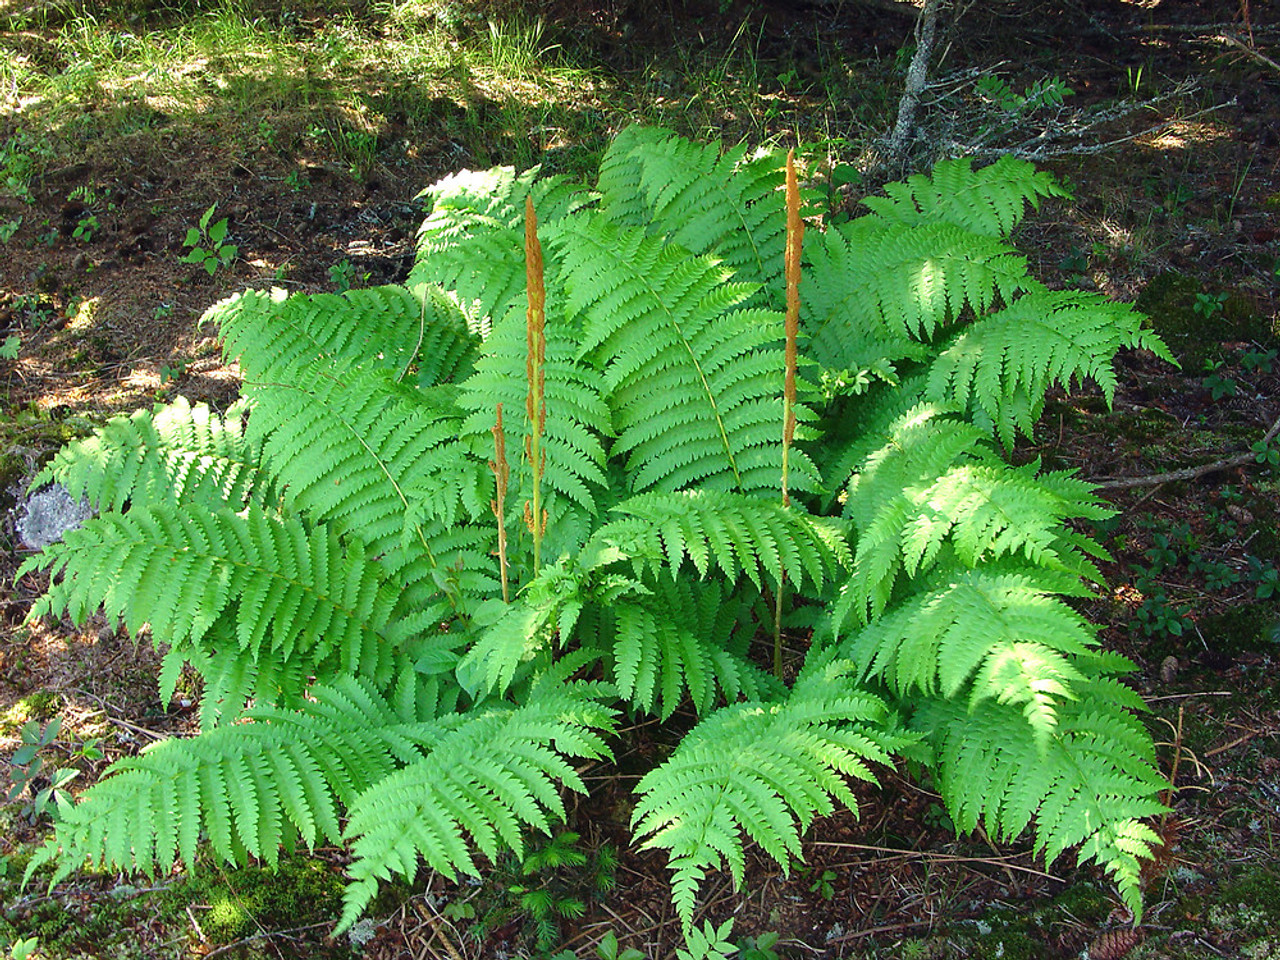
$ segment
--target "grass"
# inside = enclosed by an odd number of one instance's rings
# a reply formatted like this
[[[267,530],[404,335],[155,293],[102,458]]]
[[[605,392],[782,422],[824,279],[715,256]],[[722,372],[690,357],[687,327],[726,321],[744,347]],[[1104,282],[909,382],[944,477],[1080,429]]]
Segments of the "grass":
[[[89,144],[113,144],[124,138],[158,138],[174,130],[214,131],[230,150],[266,149],[284,156],[319,150],[363,177],[377,164],[411,161],[418,141],[440,128],[478,163],[548,164],[571,175],[589,168],[609,137],[627,120],[664,124],[696,136],[762,142],[781,137],[834,141],[833,133],[884,111],[885,87],[855,81],[847,65],[819,54],[779,63],[762,58],[760,30],[742,19],[728,41],[640,66],[640,82],[614,74],[571,37],[558,38],[543,19],[496,11],[487,19],[465,4],[392,2],[360,15],[344,4],[314,4],[307,15],[261,13],[251,4],[222,0],[177,16],[167,5],[142,2],[86,6],[35,4],[5,14],[1,4],[0,71],[0,133],[7,121],[15,127],[0,158],[12,192],[20,193],[32,177]]]

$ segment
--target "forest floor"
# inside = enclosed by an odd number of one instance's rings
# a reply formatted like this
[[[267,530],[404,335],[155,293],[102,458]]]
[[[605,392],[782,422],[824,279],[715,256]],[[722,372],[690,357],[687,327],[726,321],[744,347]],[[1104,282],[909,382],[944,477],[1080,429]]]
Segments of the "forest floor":
[[[502,163],[585,176],[612,135],[630,122],[662,124],[694,137],[802,146],[814,181],[846,209],[880,184],[862,171],[897,110],[915,21],[910,7],[883,0],[432,2],[230,4],[136,0],[89,4],[0,1],[0,758],[0,788],[12,781],[23,732],[62,726],[40,753],[50,768],[79,770],[73,789],[92,782],[111,760],[192,726],[190,699],[158,702],[154,653],[103,623],[24,622],[40,584],[13,576],[27,554],[14,529],[27,480],[56,447],[116,414],[179,395],[225,408],[239,388],[202,311],[245,286],[317,292],[402,280],[412,259],[420,189],[447,173]],[[945,24],[912,168],[949,153],[990,157],[1015,148],[1037,157],[1075,192],[1030,216],[1015,238],[1042,280],[1136,302],[1180,359],[1180,370],[1148,355],[1123,354],[1112,407],[1090,386],[1054,397],[1033,442],[1015,452],[1100,483],[1117,515],[1094,531],[1113,554],[1102,590],[1083,606],[1107,646],[1132,658],[1164,770],[1177,784],[1158,829],[1167,844],[1144,885],[1148,911],[1138,931],[1099,872],[1032,858],[1029,842],[954,836],[936,795],[891,770],[861,794],[862,815],[822,819],[806,834],[805,866],[784,877],[766,859],[752,862],[743,892],[722,881],[702,906],[708,919],[734,918],[741,957],[1271,958],[1280,958],[1280,453],[1280,23],[1267,0],[992,0]],[[79,874],[53,889],[17,887],[24,862],[49,831],[28,790],[0,809],[0,953],[34,937],[42,957],[407,957],[607,956],[606,934],[656,960],[680,946],[662,859],[627,847],[628,777],[601,771],[568,823],[588,864],[527,875],[502,862],[476,887],[430,879],[388,892],[355,937],[331,938],[345,855],[337,848],[287,860],[280,873],[216,868],[141,885],[117,876]],[[585,900],[585,914],[552,928],[540,953],[519,893],[530,887]],[[188,233],[210,209],[209,226],[226,217],[234,253],[208,270],[185,261]],[[619,745],[620,762],[657,747],[641,727]],[[603,875],[616,884],[608,894],[588,889]]]

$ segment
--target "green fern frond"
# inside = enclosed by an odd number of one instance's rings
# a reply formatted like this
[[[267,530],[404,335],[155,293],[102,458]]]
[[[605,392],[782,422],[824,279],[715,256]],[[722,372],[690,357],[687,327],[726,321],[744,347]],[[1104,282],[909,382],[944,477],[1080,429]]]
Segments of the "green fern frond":
[[[608,485],[604,470],[606,457],[601,437],[611,432],[609,409],[600,397],[598,375],[576,361],[577,339],[564,323],[552,319],[545,327],[546,349],[544,368],[545,418],[541,443],[545,456],[543,483],[585,511],[595,512],[595,497]],[[491,444],[490,432],[495,422],[495,406],[503,404],[507,450],[523,450],[523,438],[527,433],[526,397],[528,392],[526,327],[522,292],[518,307],[496,324],[473,376],[463,383],[456,403],[468,414],[461,431],[477,440]],[[522,505],[530,484],[528,459],[523,457],[520,469],[512,468],[509,502]],[[556,519],[566,506],[551,502],[547,508]]]
[[[548,235],[562,261],[568,309],[585,320],[581,353],[603,369],[605,397],[613,412],[618,438],[610,454],[625,454],[632,489],[678,490],[690,487],[747,492],[777,489],[781,470],[780,420],[783,379],[782,315],[767,311],[734,309],[753,292],[751,286],[728,282],[728,272],[708,257],[691,257],[687,251],[636,230],[620,230],[599,221],[574,220]],[[814,488],[817,474],[805,456],[793,458],[794,489]],[[798,406],[801,419],[812,415]]]
[[[644,226],[650,235],[661,236],[697,255],[709,254],[735,272],[735,278],[769,288],[768,306],[779,308],[782,303],[781,265],[785,243],[786,221],[783,197],[783,159],[775,153],[747,159],[745,145],[722,152],[720,143],[699,144],[661,130],[644,129],[620,135],[605,154],[598,186],[602,213],[619,225]]]
[[[273,486],[260,467],[260,449],[243,436],[242,408],[236,407],[223,418],[201,403],[193,407],[181,395],[169,404],[112,418],[91,436],[64,446],[32,481],[33,488],[53,480],[62,484],[74,499],[86,498],[98,511],[118,511],[151,503],[199,502],[214,507],[225,504],[240,509],[252,502],[263,507]]]
[[[898,696],[908,700],[914,692],[956,698],[967,688],[971,708],[988,699],[1021,706],[1038,742],[1044,742],[1053,730],[1060,704],[1075,697],[1074,686],[1083,679],[1074,661],[1091,656],[1096,641],[1089,623],[1057,597],[1065,578],[1060,574],[1028,568],[1020,572],[946,569],[946,580],[933,589],[915,594],[845,640],[841,648],[867,675],[882,679]]]
[[[563,819],[566,811],[555,784],[586,794],[585,783],[566,758],[595,759],[609,755],[602,736],[613,731],[614,712],[598,703],[599,690],[588,685],[541,685],[525,705],[514,709],[498,708],[457,716],[431,742],[429,755],[378,781],[352,802],[345,834],[355,855],[339,930],[352,925],[376,892],[378,881],[397,874],[413,879],[421,856],[429,867],[453,879],[458,873],[479,874],[468,848],[471,843],[492,861],[503,846],[522,856],[524,827],[549,833],[551,818]]]
[[[1028,204],[1037,209],[1041,198],[1049,196],[1068,197],[1069,193],[1057,184],[1050,172],[1038,170],[1029,162],[1006,156],[992,164],[974,171],[968,158],[945,160],[935,165],[930,175],[913,175],[905,182],[885,185],[886,197],[870,197],[862,200],[876,219],[911,226],[930,223],[949,223],[987,237],[1007,237],[1023,216]]]
[[[935,360],[929,373],[929,397],[970,407],[983,416],[1006,447],[1011,447],[1017,432],[1029,436],[1042,410],[1045,392],[1054,384],[1069,388],[1071,381],[1089,379],[1097,383],[1110,404],[1117,384],[1111,361],[1121,347],[1148,349],[1167,359],[1172,359],[1162,341],[1142,328],[1143,317],[1127,305],[1111,301],[1098,294],[1078,291],[1050,291],[1041,287],[1033,290],[1004,309],[980,319],[958,336]]]
[[[662,848],[669,852],[675,906],[686,929],[690,925],[699,886],[709,870],[726,864],[736,884],[741,885],[745,868],[744,836],[755,842],[786,871],[800,852],[800,834],[815,817],[831,813],[837,800],[856,813],[858,804],[844,777],[874,780],[867,763],[886,763],[903,741],[885,731],[887,713],[882,702],[844,682],[839,665],[798,684],[783,702],[747,702],[730,705],[705,718],[686,735],[668,760],[643,777],[636,789],[640,797],[631,822],[643,849]]]
[[[794,584],[809,583],[818,591],[842,569],[850,567],[849,547],[838,521],[814,516],[797,506],[785,507],[778,501],[726,492],[701,490],[676,493],[652,493],[635,496],[611,508],[623,517],[598,527],[584,553],[608,545],[622,556],[654,569],[663,562],[676,573],[688,557],[701,577],[706,577],[715,566],[732,582],[743,573],[759,588],[767,578],[776,584],[785,578]]]
[[[1035,849],[1050,865],[1068,848],[1079,846],[1078,861],[1096,860],[1112,875],[1126,904],[1141,918],[1140,869],[1161,841],[1141,820],[1167,811],[1158,796],[1169,784],[1158,774],[1151,736],[1130,710],[1138,698],[1113,680],[1102,677],[1076,687],[1078,700],[1061,705],[1054,733],[1046,742],[1026,734],[1016,706],[987,701],[972,708],[959,701],[930,701],[912,724],[929,735],[936,750],[938,785],[958,832],[972,831],[981,820],[991,835],[1013,840],[1035,819]]]
[[[836,369],[857,367],[875,360],[875,344],[881,341],[888,359],[920,359],[928,353],[912,341],[930,339],[938,328],[959,318],[966,307],[981,316],[995,303],[1008,303],[1030,283],[1025,259],[1002,242],[944,222],[913,225],[884,224],[865,218],[829,229],[806,249],[810,272],[825,282],[806,287],[802,305],[802,328],[808,338],[807,351],[820,365]]]
[[[459,424],[453,409],[431,402],[430,396],[395,383],[383,373],[349,373],[345,379],[317,375],[312,383],[258,389],[247,435],[260,445],[291,506],[368,545],[376,557],[402,545],[408,517],[429,514],[451,521],[461,513],[474,517],[487,514],[491,483],[485,462],[458,442]],[[413,545],[426,549],[420,539]]]
[[[439,382],[468,369],[478,338],[469,330],[457,306],[437,290],[422,285],[413,292],[401,286],[384,286],[348,291],[344,294],[286,295],[283,290],[245,292],[219,302],[207,311],[202,321],[218,324],[227,357],[238,359],[242,374],[247,382],[290,382],[296,375],[293,369],[320,366],[335,373],[358,367],[383,369],[403,378],[421,358],[429,382]]]
[[[213,514],[199,505],[160,505],[92,518],[24,565],[21,571],[48,570],[53,581],[30,615],[66,612],[79,624],[101,607],[109,618],[121,619],[132,634],[149,622],[155,642],[202,650],[209,630],[225,610],[235,607],[235,640],[243,657],[256,660],[267,650],[281,657],[302,657],[315,669],[320,665],[354,674],[374,674],[389,651],[379,632],[388,622],[393,598],[360,543],[343,543],[329,530],[251,510],[242,515],[226,507]]]
[[[466,314],[486,327],[506,315],[526,291],[523,228],[526,197],[532,197],[539,222],[544,228],[589,203],[591,197],[562,177],[539,179],[537,166],[518,175],[509,166],[485,171],[464,171],[441,180],[420,195],[431,200],[433,208],[419,229],[417,257],[409,279],[411,287],[420,283],[436,284],[453,292]]]
[[[198,842],[205,836],[217,858],[240,864],[251,856],[275,863],[280,846],[292,846],[299,838],[311,847],[320,839],[337,842],[343,834],[338,823],[344,808],[368,787],[385,779],[397,766],[418,758],[440,728],[398,715],[368,683],[349,678],[313,687],[298,709],[259,707],[246,712],[241,723],[214,728],[192,739],[164,739],[135,756],[117,761],[111,773],[64,810],[51,839],[32,862],[28,875],[41,863],[58,859],[54,883],[88,860],[104,867],[152,874],[167,872],[177,858],[194,867]]]
[[[709,714],[721,694],[729,704],[744,696],[755,701],[782,693],[781,684],[746,658],[754,627],[748,621],[749,606],[716,581],[689,582],[665,576],[656,578],[649,589],[613,596],[583,617],[584,624],[577,634],[583,648],[605,660],[606,674],[621,695],[635,707],[667,720],[687,695],[699,715]]]

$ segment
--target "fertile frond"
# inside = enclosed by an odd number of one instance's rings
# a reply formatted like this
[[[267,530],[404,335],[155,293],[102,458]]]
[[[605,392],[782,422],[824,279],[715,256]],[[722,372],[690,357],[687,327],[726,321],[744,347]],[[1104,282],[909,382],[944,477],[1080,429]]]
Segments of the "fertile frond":
[[[1007,307],[980,319],[958,336],[933,363],[929,376],[929,396],[971,408],[991,424],[1006,447],[1012,446],[1017,431],[1029,436],[1043,408],[1044,393],[1054,384],[1068,387],[1073,379],[1090,379],[1099,385],[1109,403],[1117,384],[1111,362],[1121,347],[1145,348],[1171,360],[1167,350],[1158,338],[1141,328],[1143,317],[1127,305],[1108,300],[1099,294],[1077,291],[1049,291],[1041,286]]]
[[[795,584],[810,583],[818,590],[850,562],[849,550],[841,525],[830,519],[813,516],[797,506],[787,508],[777,501],[731,493],[702,490],[668,494],[657,493],[637,495],[612,508],[624,517],[598,527],[586,552],[608,545],[623,557],[652,566],[665,562],[672,572],[678,572],[687,556],[702,578],[717,566],[731,583],[743,572],[758,587],[763,585],[762,574],[776,584],[784,578]]]
[[[541,441],[544,485],[586,511],[594,511],[594,498],[607,483],[604,471],[605,457],[601,436],[610,432],[610,412],[600,396],[598,376],[574,360],[578,341],[558,318],[550,319],[545,328],[546,351],[543,369],[545,416]],[[462,430],[473,437],[488,437],[495,423],[495,405],[502,404],[505,412],[504,425],[507,450],[522,450],[529,420],[526,414],[527,376],[527,345],[522,294],[515,309],[495,325],[474,375],[463,383],[457,402],[461,409],[469,413]],[[519,504],[528,491],[530,466],[526,455],[519,468],[512,468],[510,501]],[[564,506],[553,502],[547,506],[554,518],[563,512]]]
[[[1051,593],[1062,590],[1063,577],[1027,568],[1022,572],[976,570],[950,571],[946,584],[914,595],[845,640],[842,649],[868,675],[882,679],[898,696],[908,700],[915,691],[957,699],[966,688],[971,708],[988,699],[1023,707],[1025,720],[1042,744],[1052,732],[1061,702],[1075,698],[1074,685],[1083,679],[1074,661],[1090,657],[1096,642],[1088,622]]]
[[[540,224],[549,224],[584,206],[591,198],[562,177],[539,179],[536,167],[517,175],[511,167],[480,171],[463,171],[440,181],[422,193],[433,202],[432,210],[419,229],[417,258],[410,275],[410,284],[433,283],[453,292],[466,313],[487,330],[490,323],[504,317],[518,300],[523,300],[525,285],[523,227],[526,196],[533,200]]]
[[[581,353],[604,369],[604,391],[619,435],[611,454],[626,454],[631,489],[680,490],[696,485],[711,489],[751,492],[777,488],[781,472],[780,432],[783,378],[783,316],[770,311],[734,309],[753,292],[750,286],[728,282],[728,273],[710,258],[691,256],[682,248],[632,229],[620,230],[598,220],[577,219],[550,233],[549,239],[561,258],[569,310],[585,319]],[[804,481],[793,484],[798,490],[816,483],[812,464],[800,456],[793,465]]]
[[[385,286],[347,291],[343,294],[288,295],[282,290],[244,292],[222,301],[207,311],[203,319],[218,324],[227,356],[238,359],[242,375],[249,382],[288,382],[296,376],[293,369],[320,366],[335,373],[357,367],[384,369],[402,378],[421,360],[425,381],[435,383],[464,372],[470,365],[477,339],[469,330],[457,307],[439,291],[423,285],[413,292],[401,286]]]
[[[97,511],[117,511],[152,503],[201,502],[213,508],[223,504],[239,509],[251,502],[262,506],[272,486],[260,466],[260,450],[243,436],[242,407],[221,418],[202,403],[193,407],[180,395],[172,403],[112,418],[88,438],[66,445],[32,481],[34,487],[54,479],[63,485],[74,499],[86,498]]]
[[[1069,196],[1048,171],[1037,171],[1033,164],[1006,155],[993,164],[975,171],[967,158],[944,160],[935,165],[930,175],[916,174],[903,183],[892,183],[885,186],[886,197],[872,197],[862,200],[876,219],[911,226],[930,223],[949,223],[988,237],[1007,237],[1021,219],[1028,203],[1037,209],[1042,196]]]
[[[755,842],[786,871],[800,852],[800,834],[816,816],[832,813],[835,799],[856,812],[857,802],[844,777],[873,780],[868,762],[889,762],[889,752],[904,742],[884,732],[887,716],[883,703],[849,684],[837,666],[797,685],[782,702],[747,702],[731,705],[702,720],[684,738],[668,760],[645,776],[636,788],[641,797],[631,819],[636,836],[645,838],[643,847],[668,849],[677,911],[686,927],[691,923],[698,887],[708,871],[725,863],[737,885],[744,877],[744,835]]]
[[[339,817],[356,795],[386,778],[398,766],[421,756],[441,727],[398,714],[368,683],[349,678],[313,686],[297,709],[259,707],[246,711],[240,723],[218,727],[191,739],[170,739],[154,744],[139,755],[117,761],[109,775],[81,795],[77,803],[64,808],[53,835],[31,866],[56,858],[60,863],[54,882],[88,860],[110,869],[166,874],[178,857],[191,868],[200,839],[207,836],[214,853],[224,861],[243,863],[250,855],[274,864],[280,846],[291,847],[300,837],[309,847],[322,839],[337,843],[341,836]]]
[[[1029,735],[1016,706],[987,701],[973,707],[957,701],[930,701],[921,709],[913,725],[927,733],[935,746],[939,789],[959,832],[969,832],[981,821],[991,835],[1012,840],[1035,820],[1035,847],[1051,865],[1067,848],[1079,845],[1078,860],[1097,860],[1115,879],[1126,904],[1141,917],[1140,861],[1151,858],[1160,838],[1139,820],[1166,811],[1158,796],[1169,784],[1158,774],[1151,736],[1129,710],[1142,704],[1133,693],[1112,679],[1100,678],[1076,686],[1078,699],[1059,708],[1057,729],[1047,741]]]
[[[781,306],[780,266],[785,241],[786,223],[783,195],[783,157],[773,154],[746,159],[744,146],[722,152],[719,143],[701,145],[664,131],[642,130],[629,135],[626,131],[612,144],[602,162],[599,186],[602,213],[619,224],[644,227],[652,235],[662,235],[695,254],[709,254],[734,271],[736,279],[769,287],[769,306]]]
[[[389,650],[379,631],[388,623],[393,598],[359,542],[345,544],[326,527],[309,527],[295,518],[278,519],[260,511],[235,512],[227,507],[213,514],[202,505],[160,505],[92,518],[22,568],[48,570],[53,581],[31,615],[67,611],[78,623],[100,608],[134,632],[149,622],[155,641],[199,650],[206,635],[225,609],[236,610],[234,639],[243,657],[254,661],[264,654],[303,657],[311,667],[372,676]]]
[[[584,781],[566,759],[597,759],[609,754],[601,735],[613,732],[613,711],[597,703],[598,690],[588,685],[542,685],[538,687],[529,703],[516,709],[478,710],[452,719],[431,742],[428,755],[378,782],[354,800],[344,836],[351,840],[355,860],[348,871],[354,882],[347,889],[340,929],[351,925],[376,893],[378,881],[397,874],[413,879],[421,855],[429,867],[453,879],[460,872],[478,876],[467,842],[493,861],[502,846],[522,854],[524,827],[549,832],[551,818],[564,819],[565,811],[556,783],[585,794]]]
[[[1009,303],[1029,282],[1025,259],[1002,242],[944,222],[915,225],[882,224],[868,217],[829,229],[806,249],[810,272],[824,281],[804,288],[802,326],[808,339],[807,353],[825,368],[842,369],[864,366],[879,358],[916,360],[928,354],[916,341],[930,338],[940,326],[956,320],[966,307],[980,315],[997,302]]]

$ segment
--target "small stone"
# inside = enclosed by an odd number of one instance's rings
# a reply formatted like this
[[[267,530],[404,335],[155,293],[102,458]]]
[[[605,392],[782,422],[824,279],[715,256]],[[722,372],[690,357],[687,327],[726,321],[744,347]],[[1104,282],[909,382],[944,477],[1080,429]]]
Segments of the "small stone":
[[[1173,654],[1165,657],[1160,666],[1160,677],[1162,682],[1167,685],[1172,683],[1176,680],[1180,667],[1178,659]]]
[[[92,516],[94,512],[87,499],[82,497],[78,503],[73,501],[68,491],[59,484],[52,484],[39,491],[24,502],[22,515],[16,521],[16,531],[24,545],[33,549],[41,549],[61,540],[67,530],[78,528],[84,520]]]

